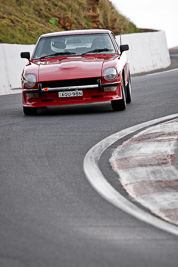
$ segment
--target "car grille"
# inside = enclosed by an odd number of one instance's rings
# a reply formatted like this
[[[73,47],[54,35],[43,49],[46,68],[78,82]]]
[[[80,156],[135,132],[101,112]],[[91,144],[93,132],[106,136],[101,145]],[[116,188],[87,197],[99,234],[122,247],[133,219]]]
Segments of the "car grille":
[[[51,88],[59,87],[76,86],[89,85],[98,84],[98,79],[100,78],[88,78],[86,79],[80,79],[70,80],[66,80],[54,81],[42,82],[42,88],[48,87]]]

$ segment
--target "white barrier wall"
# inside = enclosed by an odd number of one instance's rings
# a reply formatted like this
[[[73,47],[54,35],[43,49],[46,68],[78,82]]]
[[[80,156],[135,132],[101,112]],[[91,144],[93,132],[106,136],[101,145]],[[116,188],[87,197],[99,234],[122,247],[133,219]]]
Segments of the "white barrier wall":
[[[169,67],[170,63],[170,59],[169,52],[167,46],[165,34],[162,30],[161,32],[142,33],[122,35],[122,44],[129,44],[130,50],[126,52],[128,56],[130,62],[131,68],[131,74],[150,71],[152,70]],[[21,88],[21,74],[24,67],[29,61],[26,59],[20,59],[20,52],[29,52],[32,54],[35,45],[27,45],[5,44],[0,44],[0,95],[19,92],[18,88]],[[116,36],[117,40],[120,45],[120,36]]]
[[[7,44],[0,44],[0,95],[2,95],[7,94],[15,92],[16,93],[17,91],[13,89],[21,88],[21,74],[23,69],[28,62],[28,60],[26,59],[21,59],[20,54],[22,52],[28,52],[32,53],[33,49],[34,49],[34,45],[27,45]]]
[[[167,43],[165,33],[164,31],[160,31],[158,32],[138,33],[134,34],[130,34],[122,35],[122,44],[129,44],[129,50],[127,53],[130,62],[131,68],[131,72],[132,74],[151,71],[154,70],[168,67],[171,64],[169,52],[167,47]],[[115,37],[120,45],[120,36]]]

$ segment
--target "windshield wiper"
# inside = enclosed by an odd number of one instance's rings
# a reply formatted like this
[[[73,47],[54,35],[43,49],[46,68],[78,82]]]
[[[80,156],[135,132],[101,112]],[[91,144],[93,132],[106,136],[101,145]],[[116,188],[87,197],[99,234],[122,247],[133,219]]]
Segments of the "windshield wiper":
[[[113,49],[105,48],[101,49],[96,49],[88,51],[82,54],[83,55],[90,53],[101,52],[109,51],[113,51]]]
[[[58,56],[63,55],[73,55],[77,53],[73,52],[66,51],[66,52],[55,53],[53,54],[43,56],[37,59],[42,59],[50,57]]]

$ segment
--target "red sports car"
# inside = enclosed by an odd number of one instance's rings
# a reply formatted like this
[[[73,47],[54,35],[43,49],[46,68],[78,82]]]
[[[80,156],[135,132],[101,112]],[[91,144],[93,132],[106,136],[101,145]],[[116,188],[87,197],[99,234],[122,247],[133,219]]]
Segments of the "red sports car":
[[[129,63],[125,51],[129,49],[128,45],[118,45],[114,34],[108,30],[80,30],[78,31],[67,31],[51,33],[40,36],[37,43],[31,58],[29,52],[22,52],[20,57],[29,59],[29,62],[24,69],[22,75],[23,109],[25,115],[36,114],[38,108],[43,107],[77,104],[111,101],[111,104],[114,111],[123,110],[126,108],[126,104],[131,102],[131,84],[129,67]]]

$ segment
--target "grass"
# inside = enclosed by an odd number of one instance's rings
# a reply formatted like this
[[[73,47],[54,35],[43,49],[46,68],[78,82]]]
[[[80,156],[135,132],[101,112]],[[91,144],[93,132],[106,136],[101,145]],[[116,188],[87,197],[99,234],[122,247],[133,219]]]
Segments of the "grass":
[[[72,23],[72,29],[87,29],[92,28],[92,24],[88,15],[88,0],[5,0],[7,1],[0,0],[0,43],[34,44],[40,35],[44,33],[66,30],[66,28],[58,23],[56,25],[51,23],[49,20],[55,17],[57,22],[59,17],[60,16],[70,16]],[[100,13],[99,18],[103,28],[107,28],[118,34],[119,30],[123,33],[139,32],[139,31],[134,24],[130,22],[127,18],[118,13],[111,3],[107,0],[100,0]]]

